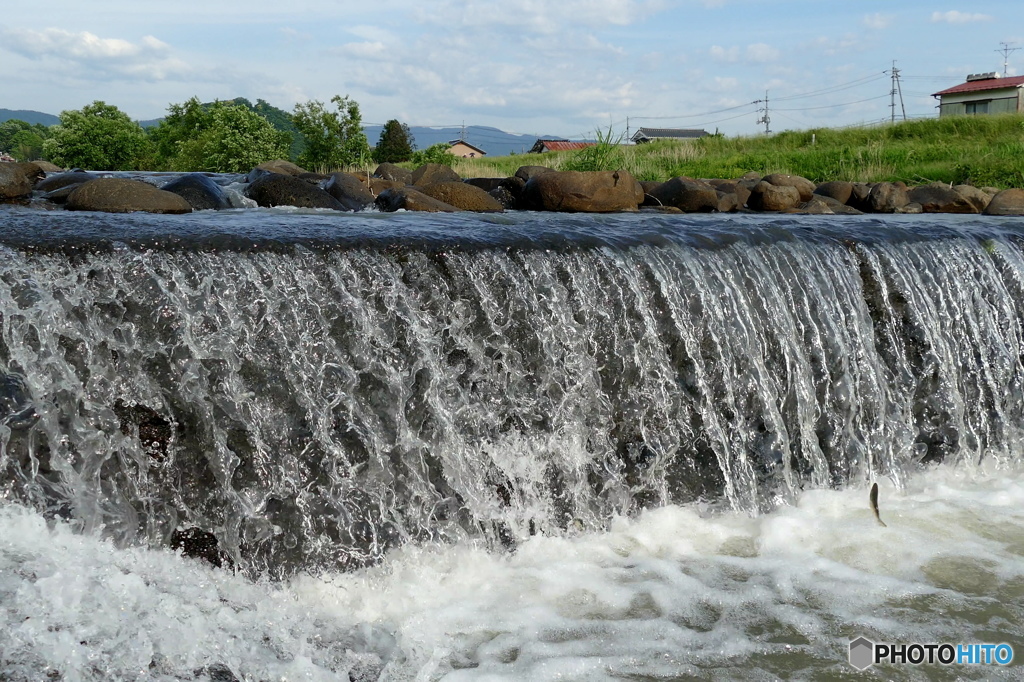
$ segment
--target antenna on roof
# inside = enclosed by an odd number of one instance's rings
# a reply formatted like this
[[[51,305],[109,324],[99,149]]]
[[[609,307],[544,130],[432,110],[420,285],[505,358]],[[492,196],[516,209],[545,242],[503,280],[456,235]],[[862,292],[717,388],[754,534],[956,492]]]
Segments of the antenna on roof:
[[[996,50],[997,53],[1002,53],[1004,57],[1004,68],[1003,75],[1005,78],[1008,74],[1008,56],[1013,52],[1020,50],[1022,48],[1009,46],[1013,43],[1010,43],[1004,41],[1000,43],[1004,48],[1000,50]]]

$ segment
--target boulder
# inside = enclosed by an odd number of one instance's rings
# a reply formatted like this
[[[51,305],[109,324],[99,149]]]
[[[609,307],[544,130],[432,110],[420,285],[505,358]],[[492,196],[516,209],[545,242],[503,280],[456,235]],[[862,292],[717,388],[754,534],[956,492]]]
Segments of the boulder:
[[[957,191],[961,196],[977,209],[977,213],[983,212],[987,207],[993,195],[979,188],[969,185],[956,185],[952,188]]]
[[[382,211],[391,212],[403,209],[409,211],[436,212],[456,212],[460,209],[426,195],[420,191],[408,186],[403,186],[385,190],[376,199],[376,204]]]
[[[481,189],[488,193],[502,186],[502,184],[506,179],[501,177],[495,178],[487,177],[489,178],[469,178],[462,181],[467,184],[472,185]]]
[[[412,172],[412,185],[421,189],[429,185],[441,182],[462,182],[462,178],[450,167],[444,164],[428,163],[419,167]]]
[[[659,204],[663,206],[674,206],[685,212],[708,212],[718,210],[719,198],[717,191],[713,186],[703,181],[682,176],[673,178],[652,189],[648,194]]]
[[[751,188],[747,186],[745,182],[737,181],[721,181],[714,185],[719,194],[735,194],[737,198],[738,208],[742,208],[746,205],[751,193]]]
[[[389,189],[396,188],[403,188],[407,186],[407,183],[395,180],[390,180],[374,177],[370,179],[370,191],[372,195],[377,196]]]
[[[853,184],[850,197],[846,203],[850,206],[862,212],[869,212],[871,209],[869,199],[872,185],[858,182]]]
[[[34,181],[30,181],[21,167],[21,164],[6,162],[0,162],[0,202],[22,199],[30,196],[33,188]]]
[[[341,203],[348,209],[354,211],[360,211],[374,205],[375,197],[371,192],[366,183],[355,176],[344,172],[338,172],[332,174],[322,187],[325,191]]]
[[[41,198],[46,201],[57,204],[65,204],[70,194],[84,183],[77,183],[61,187],[61,188],[44,193]]]
[[[58,174],[47,177],[36,184],[34,190],[45,192],[51,192],[72,185],[80,184],[97,178],[98,176],[82,171],[72,171]]]
[[[258,179],[246,188],[245,195],[262,207],[291,206],[303,208],[330,209],[341,211],[348,210],[343,204],[322,189],[294,176],[270,173]]]
[[[832,197],[816,196],[812,196],[811,199],[799,205],[799,210],[804,213],[819,215],[832,215],[835,213],[828,200]],[[837,201],[833,199],[831,201]]]
[[[635,211],[645,198],[642,187],[627,171],[553,171],[536,174],[525,185],[522,196],[525,207],[536,210],[571,212],[602,212]]]
[[[763,181],[767,182],[773,185],[782,187],[786,186],[790,187],[794,187],[798,190],[801,203],[810,201],[816,188],[816,184],[805,178],[795,175],[776,173],[764,176]]]
[[[456,182],[439,182],[419,188],[422,193],[426,195],[462,210],[481,212],[500,212],[504,210],[504,206],[497,200],[481,188],[460,181]]]
[[[308,172],[307,170],[289,161],[281,159],[276,159],[259,164],[256,169],[262,170],[284,175],[298,176]]]
[[[488,192],[488,195],[497,201],[506,210],[511,210],[516,208],[517,204],[516,198],[508,187],[504,186],[500,186]]]
[[[719,190],[717,192],[718,201],[717,210],[723,213],[738,211],[743,205],[740,201],[738,195],[734,192],[727,192]]]
[[[527,182],[535,176],[542,173],[553,172],[553,169],[545,166],[520,166],[514,174],[514,177],[521,179],[524,183]]]
[[[868,197],[868,206],[871,212],[878,213],[895,213],[911,202],[906,188],[897,183],[881,182],[873,186]]]
[[[854,187],[854,183],[845,181],[831,181],[820,184],[815,189],[813,194],[834,199],[842,204],[848,204],[852,195]]]
[[[313,185],[320,186],[331,177],[325,174],[309,172],[303,172],[295,176]]]
[[[408,185],[412,184],[412,172],[395,164],[386,162],[379,165],[374,172],[373,175],[379,178],[400,183],[404,185]]]
[[[193,210],[223,210],[231,207],[222,188],[207,176],[201,173],[190,173],[168,183],[164,185],[161,189],[181,196],[192,206]]]
[[[755,185],[747,202],[750,208],[760,211],[786,211],[794,208],[800,204],[800,192],[796,187],[789,185],[778,185],[762,180]]]
[[[100,211],[113,213],[142,212],[169,214],[191,213],[192,208],[184,198],[176,194],[159,189],[152,185],[143,181],[119,178],[100,178],[83,183],[67,196],[66,209],[71,210]]]
[[[984,211],[985,215],[1000,216],[1011,216],[1024,215],[1024,189],[1019,189],[1015,188],[1001,191],[993,197]]]
[[[920,204],[924,213],[979,213],[980,211],[957,191],[944,183],[931,183],[927,185],[915,187],[908,192],[909,202]]]
[[[64,169],[48,161],[42,160],[34,160],[36,161],[28,162],[33,164],[43,171],[46,175],[63,172]]]

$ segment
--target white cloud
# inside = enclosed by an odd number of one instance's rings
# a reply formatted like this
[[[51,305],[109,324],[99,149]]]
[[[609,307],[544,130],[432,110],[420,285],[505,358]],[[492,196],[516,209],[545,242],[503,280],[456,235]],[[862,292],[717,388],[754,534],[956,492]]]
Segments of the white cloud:
[[[993,16],[979,13],[966,13],[954,10],[945,12],[933,12],[931,21],[936,23],[943,22],[953,24],[963,24],[977,22],[992,21]]]
[[[762,63],[774,61],[778,59],[780,55],[780,51],[771,46],[764,43],[758,43],[747,46],[746,55],[748,60],[757,63]]]
[[[739,61],[740,52],[738,47],[724,48],[718,45],[713,45],[709,51],[711,57],[717,61],[729,63],[735,63]]]
[[[447,0],[420,14],[420,20],[429,23],[468,27],[491,26],[507,26],[525,28],[541,33],[561,33],[569,26],[624,26],[633,24],[664,8],[663,0],[562,0],[556,3],[545,0],[521,0],[513,7],[500,0]]]
[[[887,28],[891,25],[895,18],[895,16],[890,14],[875,13],[867,15],[863,18],[863,23],[866,27],[877,30],[882,30]]]

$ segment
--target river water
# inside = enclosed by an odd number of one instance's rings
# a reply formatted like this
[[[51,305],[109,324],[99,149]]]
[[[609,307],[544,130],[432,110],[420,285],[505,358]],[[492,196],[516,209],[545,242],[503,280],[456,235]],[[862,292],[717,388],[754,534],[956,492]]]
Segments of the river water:
[[[1024,653],[1024,247],[1024,220],[952,217],[420,215],[246,209],[175,216],[81,214],[3,207],[0,224],[0,680],[428,680],[1015,679],[1017,666],[884,664],[859,673],[846,660],[852,637],[895,643],[1006,643]],[[215,537],[222,569],[170,550],[171,538],[187,528]],[[872,482],[879,483],[881,527],[867,504]]]

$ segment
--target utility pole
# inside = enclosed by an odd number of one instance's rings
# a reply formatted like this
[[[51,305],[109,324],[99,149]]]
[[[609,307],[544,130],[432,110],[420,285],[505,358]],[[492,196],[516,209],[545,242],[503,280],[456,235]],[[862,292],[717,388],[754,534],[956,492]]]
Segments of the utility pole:
[[[1003,47],[1003,49],[995,51],[1004,55],[1004,68],[1003,75],[1005,78],[1008,74],[1008,58],[1011,53],[1022,49],[1018,47],[1010,47],[1011,43],[1005,42],[1006,41],[1000,43]]]
[[[765,124],[765,134],[771,134],[770,126],[769,105],[768,91],[766,89],[765,99],[755,101],[755,103],[764,103],[764,108],[757,110],[764,113],[757,121],[758,124]]]
[[[896,67],[896,62],[894,59],[891,73],[892,85],[890,94],[891,98],[891,123],[895,123],[896,101],[897,94],[899,95],[900,105],[902,111],[902,115],[904,122],[906,118],[905,106],[903,101],[899,76],[901,71]]]

